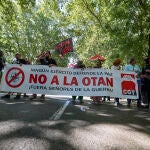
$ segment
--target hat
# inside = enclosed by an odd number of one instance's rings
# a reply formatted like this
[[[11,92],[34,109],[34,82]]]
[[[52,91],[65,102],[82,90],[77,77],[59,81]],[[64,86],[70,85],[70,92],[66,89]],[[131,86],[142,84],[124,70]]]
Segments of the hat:
[[[120,58],[117,58],[113,63],[114,66],[117,66],[118,65],[122,62]]]

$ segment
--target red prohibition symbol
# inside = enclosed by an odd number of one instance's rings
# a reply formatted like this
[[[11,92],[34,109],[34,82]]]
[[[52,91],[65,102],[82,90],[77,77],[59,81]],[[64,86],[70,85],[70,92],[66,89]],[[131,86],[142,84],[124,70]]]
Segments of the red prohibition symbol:
[[[16,67],[13,67],[7,71],[5,78],[5,80],[8,86],[10,86],[12,88],[16,88],[20,87],[23,83],[25,78],[25,74],[24,73],[21,69]]]

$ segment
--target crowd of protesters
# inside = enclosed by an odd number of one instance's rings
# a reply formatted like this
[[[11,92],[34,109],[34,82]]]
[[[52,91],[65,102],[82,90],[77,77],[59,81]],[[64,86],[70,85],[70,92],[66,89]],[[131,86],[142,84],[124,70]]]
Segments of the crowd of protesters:
[[[52,58],[51,55],[50,51],[46,51],[44,52],[43,52],[39,55],[37,56],[36,60],[36,64],[41,65],[48,65],[49,67],[53,66],[57,66],[57,64],[55,60],[55,59]],[[30,64],[30,61],[27,59],[22,58],[22,55],[20,53],[16,53],[18,54],[15,54],[15,58],[13,59],[12,64],[17,64],[21,65],[23,64],[25,65]],[[3,55],[3,53],[1,50],[2,55],[1,53],[1,60],[0,64],[1,70],[0,69],[1,73],[2,75],[2,71],[5,65],[5,61],[6,62]],[[6,99],[10,99],[10,96],[14,94],[10,92],[7,93],[7,94],[1,97],[1,98]],[[37,98],[37,94],[34,94],[28,99],[33,100]],[[16,97],[13,99],[20,99],[21,97],[21,93],[17,93]],[[43,93],[40,98],[41,101],[44,101],[45,100],[45,96]],[[23,96],[25,97],[28,97],[25,92]]]
[[[117,58],[112,64],[111,69],[113,70],[117,70],[132,71],[136,73],[137,80],[138,84],[139,93],[139,97],[136,101],[137,103],[137,107],[143,107],[142,102],[143,102],[148,105],[143,105],[147,108],[149,108],[150,102],[150,56],[148,56],[148,57],[144,59],[145,63],[145,65],[141,70],[140,68],[136,63],[136,61],[133,57],[130,61],[126,66],[122,67],[121,66],[121,59]],[[50,51],[45,51],[38,55],[36,59],[36,64],[41,65],[46,65],[50,67],[53,66],[57,66],[57,64],[56,60],[52,58]],[[18,65],[26,64],[24,65],[30,64],[29,60],[22,58],[22,56],[20,53],[16,53],[18,54],[15,54],[15,58],[12,62],[12,64],[20,64]],[[6,60],[4,56],[3,51],[0,50],[0,78],[1,80],[3,70],[6,62]],[[105,95],[103,96],[92,96],[90,97],[92,101],[94,104],[99,103],[97,104],[101,103],[102,99],[104,102],[106,98],[110,101],[110,97],[106,97]],[[80,59],[74,67],[75,68],[86,68],[84,64],[83,63]],[[95,67],[93,68],[97,68],[101,69],[104,61],[98,60],[97,59]],[[115,107],[121,105],[118,97],[115,97],[114,100]],[[13,93],[9,92],[8,93],[0,98],[5,98],[9,99],[10,97]],[[33,100],[37,98],[37,94],[35,94],[33,93],[31,97],[28,98],[31,100]],[[131,99],[127,99],[127,106],[130,107],[132,102],[132,100]],[[78,99],[82,105],[83,101],[83,96],[79,95],[81,96],[78,96]],[[72,103],[75,104],[77,96],[72,96]],[[15,99],[20,99],[21,97],[21,93],[17,93]],[[45,96],[43,93],[40,97],[40,100],[43,101],[45,100]],[[24,97],[28,97],[25,92],[23,95]],[[92,67],[87,67],[90,68]]]

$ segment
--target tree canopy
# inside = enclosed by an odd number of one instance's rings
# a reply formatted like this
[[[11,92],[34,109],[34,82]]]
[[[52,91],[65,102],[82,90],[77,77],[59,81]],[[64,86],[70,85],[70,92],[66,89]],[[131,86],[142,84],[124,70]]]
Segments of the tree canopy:
[[[73,38],[74,50],[76,55],[86,63],[84,64],[90,65],[89,58],[96,54],[100,54],[106,58],[106,66],[110,66],[115,58],[121,58],[125,64],[131,57],[135,57],[140,65],[142,61],[150,52],[150,0],[139,0],[135,1],[121,0],[112,0],[108,1],[104,0],[65,0],[61,1],[53,0],[37,0],[39,1],[31,0],[0,0],[0,36],[1,34],[0,43],[0,47],[8,57],[7,59],[11,60],[11,59],[16,52],[22,53],[23,57],[26,57],[34,61],[35,56],[41,52],[47,50],[54,51],[54,45],[63,40],[71,37]],[[66,66],[67,59],[70,54],[65,55],[64,58],[60,59],[58,53],[54,52],[54,56],[58,61],[60,66]]]

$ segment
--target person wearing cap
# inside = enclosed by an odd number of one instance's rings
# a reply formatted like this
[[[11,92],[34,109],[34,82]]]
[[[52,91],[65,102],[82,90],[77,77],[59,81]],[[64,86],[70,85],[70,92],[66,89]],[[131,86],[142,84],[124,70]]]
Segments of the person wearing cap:
[[[145,61],[145,65],[142,70],[142,75],[140,76],[144,78],[144,89],[145,95],[147,99],[147,104],[146,108],[149,108],[150,106],[150,57],[148,57],[143,61]]]
[[[118,58],[113,62],[113,66],[110,68],[113,70],[121,70],[121,65],[120,67],[121,61],[121,60],[122,59]],[[115,99],[114,97],[115,106],[119,106],[120,105],[119,100],[120,99],[116,97]]]
[[[81,68],[85,68],[85,64],[84,66],[83,61],[79,60],[78,60],[76,66],[75,64],[74,69]],[[76,100],[77,96],[72,96],[72,103],[75,104],[76,102]],[[79,99],[81,105],[83,102],[83,96],[78,96],[78,101]]]
[[[52,58],[51,55],[50,51],[46,51],[42,53],[38,56],[37,57],[36,62],[40,65],[48,65],[49,67],[56,66],[57,66],[57,64],[55,60],[55,59]],[[32,100],[36,99],[37,95],[38,94],[33,94],[30,98],[30,100]],[[43,101],[45,100],[45,96],[43,93],[40,98],[42,102]]]
[[[140,81],[141,83],[140,78],[141,70],[139,66],[137,65],[136,64],[136,60],[133,58],[130,59],[130,64],[126,65],[124,69],[124,71],[131,71],[136,73],[137,80],[138,86],[140,90],[140,85],[141,87],[140,83],[141,85]],[[141,94],[139,89],[139,97],[137,100],[137,107],[142,107],[141,102]],[[127,99],[127,106],[130,107],[131,101],[131,99]]]

